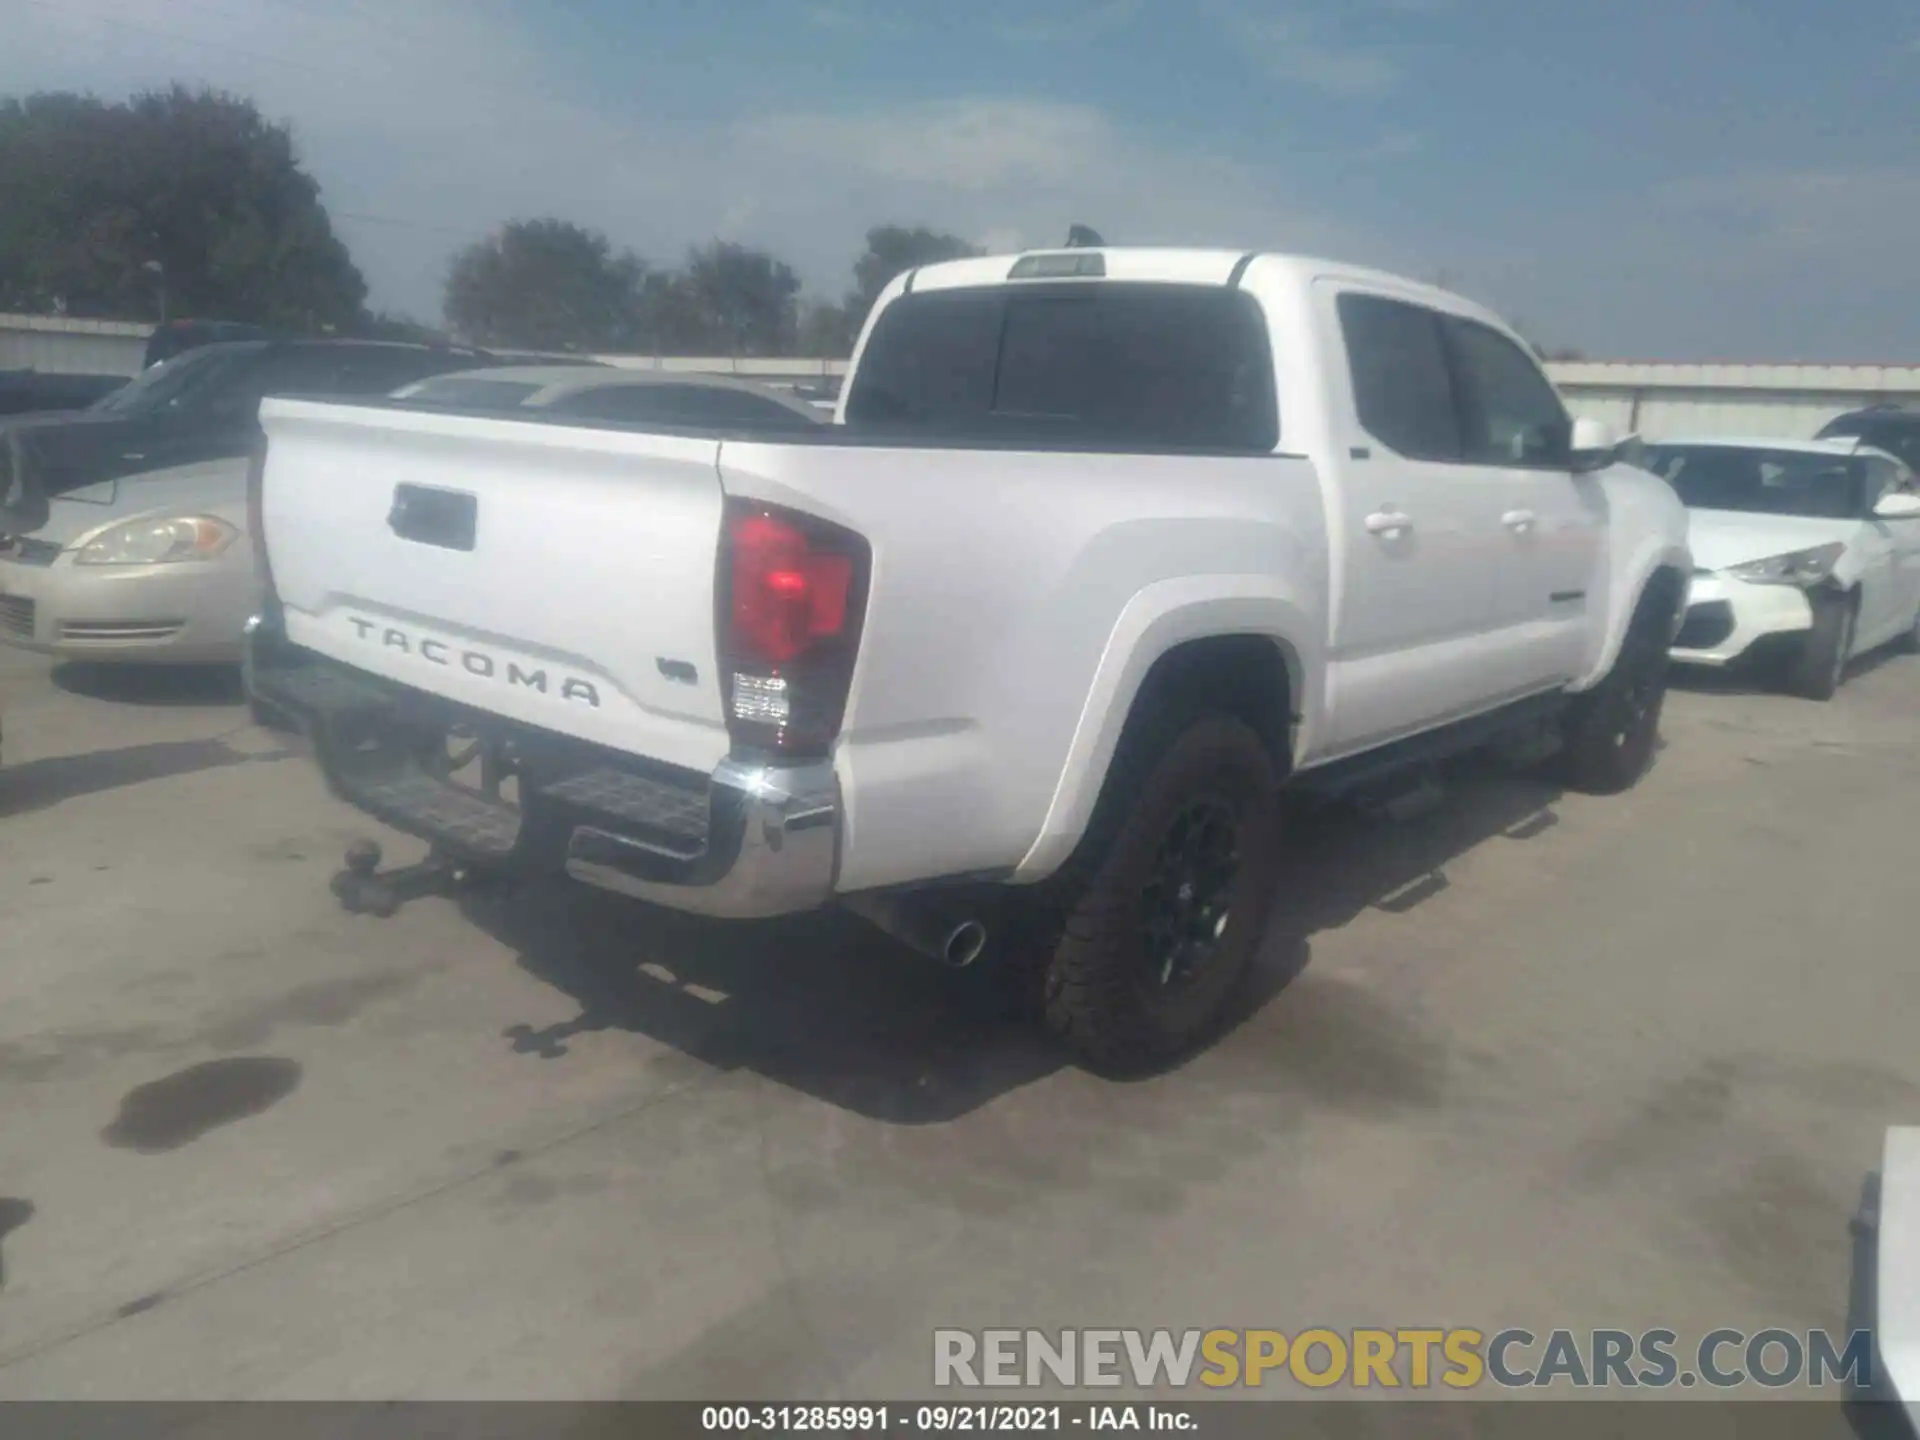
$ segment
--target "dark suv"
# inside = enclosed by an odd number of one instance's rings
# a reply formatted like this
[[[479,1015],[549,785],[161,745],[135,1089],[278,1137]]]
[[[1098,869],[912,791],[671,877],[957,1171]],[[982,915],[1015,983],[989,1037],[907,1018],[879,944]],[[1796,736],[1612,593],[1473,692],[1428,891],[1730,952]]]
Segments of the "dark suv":
[[[257,410],[264,395],[378,396],[436,374],[491,366],[494,357],[470,348],[387,342],[332,340],[269,340],[210,344],[190,349],[148,369],[129,383],[83,410],[16,416],[0,420],[0,530],[33,528],[33,507],[46,498],[133,473],[201,461],[245,456],[258,436]]]
[[[1831,421],[1819,431],[1817,438],[1856,438],[1864,444],[1886,451],[1900,458],[1913,471],[1920,474],[1920,411],[1895,405],[1883,405],[1844,414]]]

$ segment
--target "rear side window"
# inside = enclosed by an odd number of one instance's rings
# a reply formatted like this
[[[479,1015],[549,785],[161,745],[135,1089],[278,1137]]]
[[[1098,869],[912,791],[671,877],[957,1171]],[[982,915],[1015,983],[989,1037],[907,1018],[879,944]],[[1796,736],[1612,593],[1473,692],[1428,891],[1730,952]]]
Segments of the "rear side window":
[[[1365,432],[1403,457],[1456,463],[1463,458],[1462,437],[1439,315],[1421,306],[1373,295],[1349,293],[1338,296],[1337,310],[1347,353],[1357,417]]]
[[[883,311],[855,372],[844,409],[848,425],[872,430],[1099,447],[1270,452],[1280,437],[1268,334],[1256,301],[1241,291],[1195,286],[1100,282],[1050,286],[1002,286],[908,294]]]

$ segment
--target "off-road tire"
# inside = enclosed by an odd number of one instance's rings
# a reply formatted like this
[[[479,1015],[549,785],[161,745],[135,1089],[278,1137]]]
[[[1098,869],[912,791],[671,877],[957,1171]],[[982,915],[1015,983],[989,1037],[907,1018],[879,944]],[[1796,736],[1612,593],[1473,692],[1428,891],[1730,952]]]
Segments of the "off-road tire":
[[[1856,632],[1856,607],[1852,596],[1836,594],[1813,596],[1813,624],[1805,640],[1790,660],[1785,677],[1786,687],[1790,693],[1809,700],[1824,701],[1832,699],[1844,681],[1847,663],[1850,659]]]
[[[1649,768],[1657,747],[1659,723],[1667,688],[1669,617],[1649,596],[1634,617],[1612,668],[1596,686],[1577,697],[1564,725],[1564,748],[1558,762],[1568,787],[1590,794],[1616,794],[1633,787]]]
[[[1044,1025],[1089,1069],[1108,1074],[1136,1073],[1178,1058],[1210,1036],[1259,946],[1272,896],[1279,777],[1273,756],[1250,727],[1236,718],[1166,709],[1137,718],[1124,736],[1085,840],[1065,871],[1048,885],[1061,903],[1034,906],[1027,934],[1053,943],[1038,980]],[[1201,811],[1216,825],[1233,827],[1239,861],[1221,888],[1225,921],[1188,980],[1170,987],[1154,972],[1148,946],[1147,892],[1182,827]]]
[[[249,696],[247,702],[250,721],[256,726],[275,733],[295,734],[298,728],[284,713],[255,697]]]

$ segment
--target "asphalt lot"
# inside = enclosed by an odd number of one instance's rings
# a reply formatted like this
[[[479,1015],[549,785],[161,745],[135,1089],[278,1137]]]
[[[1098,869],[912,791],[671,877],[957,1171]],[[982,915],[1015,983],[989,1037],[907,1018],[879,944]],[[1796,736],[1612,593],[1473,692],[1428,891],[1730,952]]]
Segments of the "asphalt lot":
[[[1920,853],[1920,660],[1871,664],[1827,707],[1717,684],[1674,694],[1659,764],[1637,792],[1616,801],[1567,796],[1486,765],[1429,815],[1391,827],[1340,814],[1300,826],[1273,938],[1238,1027],[1176,1073],[1124,1086],[1080,1075],[927,966],[847,920],[717,929],[577,890],[412,905],[386,922],[341,913],[326,887],[344,844],[369,830],[219,682],[116,682],[0,652],[0,1397],[924,1397],[935,1326],[1662,1326],[1696,1336],[1716,1327],[1842,1327],[1851,1255],[1847,1223],[1887,1123],[1920,1122],[1920,975],[1912,933]]]

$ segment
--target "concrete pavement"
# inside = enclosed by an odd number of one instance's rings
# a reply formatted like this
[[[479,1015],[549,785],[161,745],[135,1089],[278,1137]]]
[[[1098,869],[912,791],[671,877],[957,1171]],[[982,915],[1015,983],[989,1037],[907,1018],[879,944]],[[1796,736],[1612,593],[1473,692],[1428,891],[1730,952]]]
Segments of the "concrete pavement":
[[[388,922],[341,914],[325,885],[346,841],[369,830],[280,738],[254,729],[221,684],[52,674],[38,660],[0,651],[0,1397],[924,1397],[935,1326],[1410,1326],[1841,1328],[1846,1315],[1852,1206],[1888,1123],[1920,1123],[1920,972],[1913,943],[1920,769],[1920,660],[1871,663],[1826,707],[1718,683],[1675,693],[1657,768],[1629,797],[1591,800],[1481,764],[1427,817],[1385,829],[1341,814],[1301,824],[1270,947],[1235,1030],[1174,1074],[1123,1086],[1085,1077],[939,973],[848,920],[717,928],[569,888],[498,900],[420,900]]]

